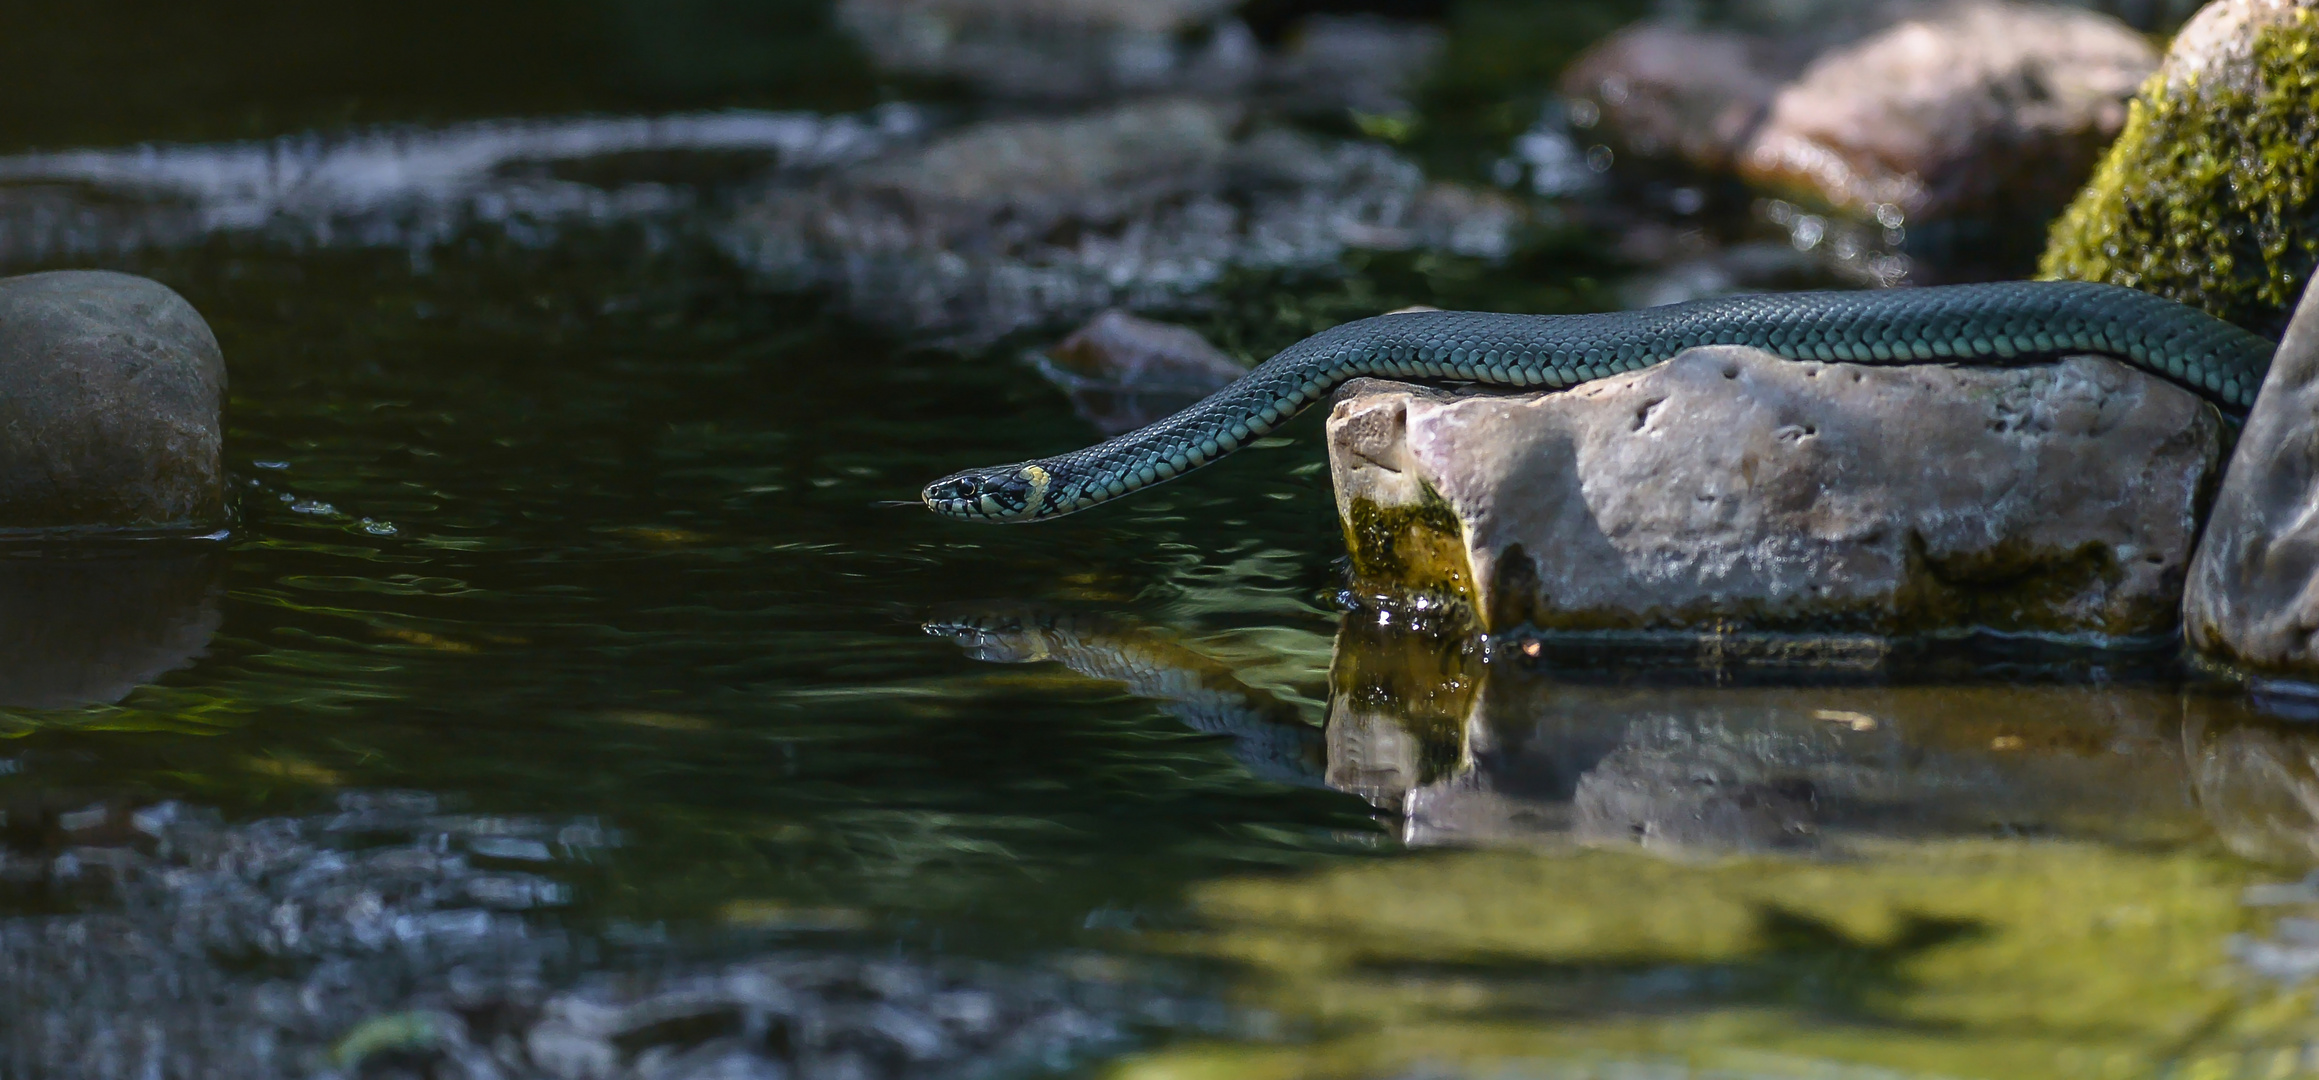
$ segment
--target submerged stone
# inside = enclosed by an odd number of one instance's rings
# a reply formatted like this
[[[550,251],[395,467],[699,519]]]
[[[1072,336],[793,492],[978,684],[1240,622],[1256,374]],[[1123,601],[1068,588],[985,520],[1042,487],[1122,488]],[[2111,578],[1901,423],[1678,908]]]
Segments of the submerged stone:
[[[1113,310],[1104,312],[1034,358],[1043,373],[1070,396],[1074,411],[1108,437],[1139,428],[1188,406],[1246,374],[1246,367],[1191,329]]]
[[[0,531],[74,529],[214,529],[225,517],[221,416],[226,374],[222,353],[207,324],[186,300],[159,283],[126,274],[91,271],[58,271],[0,280]]]
[[[2127,124],[2087,186],[2052,229],[2039,271],[2045,277],[2125,284],[2188,304],[2260,333],[2277,336],[2319,259],[2319,4],[2307,0],[2217,0],[2186,25],[2132,106]]]
[[[1358,591],[1399,602],[1451,603],[1491,633],[1526,626],[1549,632],[1783,630],[1936,637],[1983,631],[2111,640],[2157,636],[2173,629],[2202,503],[2219,462],[2220,415],[2190,392],[2102,357],[2010,368],[1798,363],[1739,346],[1692,349],[1661,365],[1553,393],[1455,393],[1365,379],[1342,390],[1327,425],[1331,468]]]
[[[2228,978],[2228,945],[2264,920],[2238,903],[2250,874],[2234,860],[2060,840],[1978,839],[1886,844],[1855,859],[1729,858],[1692,866],[1625,852],[1460,851],[1208,881],[1190,891],[1195,928],[1166,938],[1165,947],[1247,969],[1240,1000],[1316,1035],[1296,1044],[1166,1046],[1114,1070],[1124,1080],[1186,1076],[1303,1076],[1318,1059],[1343,1076],[1923,1077],[2062,1078],[2261,1075],[2271,1062],[2297,1062],[2314,1025],[2303,993]]]
[[[503,897],[521,889],[541,908],[570,903],[569,877],[606,858],[619,835],[594,819],[455,813],[424,792],[341,791],[310,815],[227,821],[216,811],[181,803],[97,802],[68,790],[17,793],[7,806],[16,841],[0,853],[0,883],[66,903],[0,916],[0,1050],[16,1075],[95,1080],[134,1075],[276,1078],[327,1076],[622,1078],[852,1077],[873,1080],[1013,1075],[1120,1047],[1133,1027],[1186,1007],[1181,997],[1124,966],[1098,971],[923,958],[892,947],[850,950],[842,937],[722,938],[721,952],[694,963],[647,943],[609,944],[584,930],[511,910]],[[789,914],[830,921],[835,914],[741,898],[720,912],[733,930]],[[516,839],[555,853],[519,871],[477,864]]]

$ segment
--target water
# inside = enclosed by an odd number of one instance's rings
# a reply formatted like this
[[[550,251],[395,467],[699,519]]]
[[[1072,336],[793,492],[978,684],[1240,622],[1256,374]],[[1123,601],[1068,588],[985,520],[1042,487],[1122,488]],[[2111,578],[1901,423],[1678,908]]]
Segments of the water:
[[[1036,332],[963,352],[925,346],[748,276],[715,235],[720,214],[767,166],[801,131],[907,138],[921,113],[876,108],[872,81],[808,12],[535,5],[472,32],[520,61],[420,80],[424,12],[254,13],[241,32],[182,27],[184,53],[23,126],[0,216],[9,271],[102,264],[157,276],[206,313],[229,356],[235,523],[224,539],[11,547],[0,561],[0,619],[20,643],[1,667],[0,1074],[13,1075],[776,1075],[907,1075],[1752,1077],[2293,1075],[2310,1061],[2319,751],[2309,732],[2160,655],[1854,647],[1807,669],[1758,656],[1525,654],[1339,608],[1340,548],[1315,415],[1183,483],[1037,528],[973,528],[889,504],[953,468],[1079,446],[1093,431],[1020,355]],[[1552,310],[1608,304],[1618,263],[1585,235],[1542,230],[1510,265],[1424,251],[1348,255],[1338,272],[1241,269],[1185,321],[1250,360],[1335,320],[1418,300]],[[407,188],[266,181],[378,149],[504,147],[508,132],[633,132],[621,116],[758,107],[710,151],[483,155]],[[209,180],[120,194],[56,167],[143,138],[262,140],[197,148]],[[130,48],[127,7],[29,33],[30,52]],[[707,53],[757,19],[794,30]],[[373,120],[416,123],[383,140],[335,133]]]

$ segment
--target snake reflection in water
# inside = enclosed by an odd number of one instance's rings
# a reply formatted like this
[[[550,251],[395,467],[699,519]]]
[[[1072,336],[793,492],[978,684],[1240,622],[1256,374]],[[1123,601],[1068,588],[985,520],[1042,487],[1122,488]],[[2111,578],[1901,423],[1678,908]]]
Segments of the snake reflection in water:
[[[1925,363],[2006,364],[2077,354],[2109,355],[2169,379],[2237,412],[2251,405],[2276,344],[2187,306],[2129,288],[2083,282],[2007,282],[1865,292],[1811,292],[1718,298],[1632,311],[1563,316],[1411,311],[1345,323],[1292,345],[1230,385],[1168,418],[1085,449],[1020,463],[963,470],[926,486],[923,504],[948,517],[981,522],[1028,522],[1072,513],[1183,474],[1228,454],[1284,422],[1343,382],[1360,375],[1431,379],[1517,387],[1561,388],[1653,365],[1697,345],[1746,345],[1790,359],[1895,365]]]

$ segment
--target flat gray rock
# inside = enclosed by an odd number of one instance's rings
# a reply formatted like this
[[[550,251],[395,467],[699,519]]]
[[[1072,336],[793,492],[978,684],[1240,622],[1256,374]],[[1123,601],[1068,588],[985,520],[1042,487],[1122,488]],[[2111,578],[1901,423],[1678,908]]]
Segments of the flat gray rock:
[[[720,230],[720,243],[743,265],[778,288],[828,290],[845,310],[896,332],[969,346],[987,344],[1018,330],[1082,320],[1113,306],[1145,313],[1187,309],[1236,269],[1271,271],[1335,266],[1348,250],[1433,250],[1492,260],[1509,254],[1529,210],[1503,193],[1427,179],[1417,164],[1374,142],[1324,139],[1271,125],[1240,133],[1244,110],[1232,103],[1160,98],[1067,116],[998,119],[962,127],[921,146],[830,173],[809,183],[788,176],[745,198]]]
[[[2204,655],[2263,674],[2319,683],[2319,541],[2319,293],[2306,289],[2240,436],[2191,568],[2184,599],[2184,625],[2189,644]]]
[[[155,281],[113,272],[63,271],[0,279],[0,531],[66,529],[212,529],[225,521],[221,410],[227,377],[220,348],[205,321],[182,297]]]
[[[1744,347],[1711,347],[1562,393],[1457,393],[1364,379],[1342,390],[1327,425],[1331,468],[1359,590],[1386,598],[1430,597],[1464,607],[1483,630],[1612,631],[1783,630],[1941,636],[1980,630],[2093,639],[2132,639],[2173,629],[2203,499],[2218,467],[2222,428],[2215,410],[2185,390],[2101,357],[2015,368],[1797,363]]]

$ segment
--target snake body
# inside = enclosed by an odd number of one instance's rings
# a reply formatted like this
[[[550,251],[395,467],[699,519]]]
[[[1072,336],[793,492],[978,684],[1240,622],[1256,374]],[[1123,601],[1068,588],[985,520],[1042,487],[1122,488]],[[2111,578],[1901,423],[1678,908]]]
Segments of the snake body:
[[[1146,427],[1068,454],[958,472],[926,486],[921,500],[943,516],[986,522],[1024,522],[1066,515],[1181,475],[1230,453],[1283,423],[1348,379],[1365,376],[1451,380],[1502,386],[1560,388],[1656,364],[1696,345],[1747,345],[1790,359],[1882,364],[2031,362],[2079,352],[2111,356],[2172,380],[2236,412],[2249,407],[2267,369],[2275,343],[2189,307],[2129,288],[2082,282],[2008,282],[1869,292],[1810,292],[1718,298],[1625,312],[1553,316],[1419,311],[1368,318],[1331,328],[1291,346],[1202,401]]]

